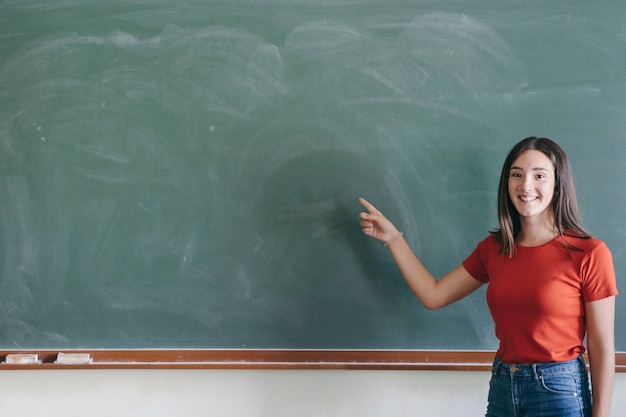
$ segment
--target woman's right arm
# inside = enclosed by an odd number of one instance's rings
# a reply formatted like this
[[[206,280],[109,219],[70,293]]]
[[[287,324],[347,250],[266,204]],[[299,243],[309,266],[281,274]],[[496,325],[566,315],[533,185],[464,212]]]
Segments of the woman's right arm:
[[[359,215],[361,228],[365,234],[386,243],[389,248],[394,259],[408,285],[419,300],[428,309],[436,309],[444,307],[468,295],[478,289],[483,284],[471,276],[462,265],[453,270],[438,280],[432,276],[415,255],[394,225],[378,210],[371,203],[360,197],[359,202],[368,210]]]

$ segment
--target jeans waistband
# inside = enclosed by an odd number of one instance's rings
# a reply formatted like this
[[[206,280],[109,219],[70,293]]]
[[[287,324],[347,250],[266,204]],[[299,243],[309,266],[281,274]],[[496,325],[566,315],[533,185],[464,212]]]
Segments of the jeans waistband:
[[[517,376],[526,376],[537,377],[537,375],[542,374],[546,375],[551,373],[572,372],[579,370],[586,369],[586,365],[582,356],[580,356],[572,361],[528,364],[509,364],[504,362],[497,357],[494,360],[492,371],[497,374],[503,374]]]

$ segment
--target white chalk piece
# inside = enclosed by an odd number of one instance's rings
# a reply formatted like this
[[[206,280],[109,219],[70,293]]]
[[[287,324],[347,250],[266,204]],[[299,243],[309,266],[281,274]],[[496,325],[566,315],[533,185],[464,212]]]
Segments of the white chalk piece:
[[[26,364],[38,364],[42,362],[38,359],[38,354],[28,354],[22,353],[24,354],[7,354],[4,364],[19,364],[21,365]]]
[[[60,352],[57,356],[55,363],[58,364],[88,364],[92,362],[92,358],[91,358],[89,353],[66,353]]]

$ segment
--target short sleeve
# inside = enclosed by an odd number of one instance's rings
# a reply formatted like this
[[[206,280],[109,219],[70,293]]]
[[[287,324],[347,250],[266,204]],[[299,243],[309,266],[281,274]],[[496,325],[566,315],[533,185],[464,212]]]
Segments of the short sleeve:
[[[485,249],[486,239],[478,244],[471,254],[463,261],[462,265],[471,276],[480,282],[487,283],[489,279],[485,265],[485,261],[481,255],[484,255]]]
[[[598,240],[598,244],[591,249],[586,256],[581,266],[582,286],[582,292],[584,301],[594,301],[619,294],[618,293],[612,255],[610,251],[604,242]]]

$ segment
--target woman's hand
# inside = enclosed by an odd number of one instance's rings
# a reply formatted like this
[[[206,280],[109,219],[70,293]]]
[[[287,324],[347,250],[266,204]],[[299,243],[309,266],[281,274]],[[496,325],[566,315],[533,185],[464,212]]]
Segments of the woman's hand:
[[[367,209],[368,213],[360,213],[360,224],[364,233],[386,243],[399,242],[389,247],[393,257],[407,283],[413,292],[427,309],[436,309],[448,305],[468,295],[480,287],[482,283],[471,276],[462,265],[453,270],[437,281],[417,258],[403,239],[398,239],[401,234],[387,218],[371,204],[361,197],[359,202]]]
[[[399,235],[400,233],[392,223],[378,210],[370,203],[366,200],[362,198],[359,198],[359,202],[367,209],[368,213],[363,212],[359,214],[360,222],[363,233],[369,236],[384,242],[388,242]]]

